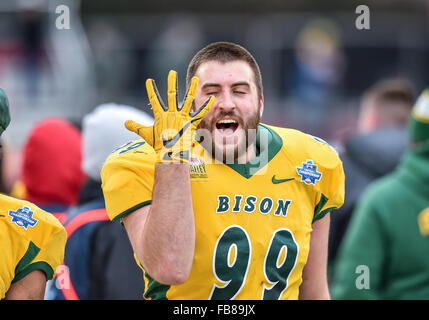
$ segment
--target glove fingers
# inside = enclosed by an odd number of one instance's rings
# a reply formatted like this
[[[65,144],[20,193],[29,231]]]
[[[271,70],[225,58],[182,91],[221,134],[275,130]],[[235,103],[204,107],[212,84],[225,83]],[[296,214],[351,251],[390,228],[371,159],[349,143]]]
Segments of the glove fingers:
[[[162,99],[159,94],[155,81],[152,79],[147,79],[146,84],[146,88],[149,100],[153,110],[155,116],[156,118],[158,114],[163,111],[167,111],[167,110],[164,103],[163,103]]]
[[[192,104],[195,98],[199,83],[199,78],[195,76],[194,76],[191,81],[191,82],[190,86],[186,95],[185,101],[183,105],[182,109],[185,114],[189,114],[190,110],[191,110]]]
[[[210,98],[196,111],[192,113],[191,114],[192,117],[198,116],[201,119],[205,117],[211,109],[215,101],[215,97],[214,96],[210,96]]]
[[[170,70],[169,74],[168,75],[168,110],[173,112],[177,110],[177,74],[174,70]]]
[[[128,130],[133,132],[137,134],[141,137],[149,144],[153,146],[154,141],[154,137],[153,126],[144,126],[132,120],[128,120],[125,122],[125,126]]]

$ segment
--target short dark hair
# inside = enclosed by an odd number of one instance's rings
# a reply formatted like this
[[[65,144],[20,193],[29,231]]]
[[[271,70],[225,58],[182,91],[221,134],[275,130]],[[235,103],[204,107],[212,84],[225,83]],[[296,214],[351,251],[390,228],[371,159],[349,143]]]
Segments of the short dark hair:
[[[411,109],[415,101],[415,96],[414,89],[412,85],[408,80],[399,78],[390,78],[381,80],[368,89],[364,94],[364,98],[374,98],[378,102],[391,102],[402,103],[410,107]]]
[[[416,98],[413,86],[408,80],[401,78],[387,78],[379,81],[369,88],[363,95],[363,102],[368,101],[372,101],[371,106],[375,109],[378,114],[382,115],[383,122],[387,125],[398,125],[402,127],[407,125],[409,116],[410,114]]]
[[[198,68],[202,63],[209,61],[217,61],[221,63],[225,63],[239,60],[247,62],[253,71],[255,83],[257,88],[258,94],[261,98],[263,94],[262,78],[260,69],[254,57],[250,53],[250,52],[243,47],[237,44],[229,42],[216,42],[208,45],[197,52],[188,65],[186,81],[187,87],[189,86],[192,78],[195,75]]]

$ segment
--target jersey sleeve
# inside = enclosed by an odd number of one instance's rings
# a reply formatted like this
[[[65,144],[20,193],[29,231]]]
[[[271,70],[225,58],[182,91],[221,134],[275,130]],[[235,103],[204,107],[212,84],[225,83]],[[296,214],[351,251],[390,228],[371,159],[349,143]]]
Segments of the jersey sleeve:
[[[113,220],[121,219],[126,215],[146,205],[151,203],[154,180],[155,152],[151,146],[141,139],[128,144],[112,153],[107,159],[101,171],[102,187],[106,206],[106,210],[110,219]]]
[[[314,159],[317,159],[318,169],[321,174],[321,178],[316,186],[317,196],[314,213],[313,222],[322,218],[331,210],[340,208],[344,204],[345,190],[345,177],[342,162],[338,154],[334,148],[320,138],[310,136],[313,140],[311,153],[313,154]]]
[[[55,217],[49,213],[44,211],[33,205],[29,204],[34,212],[34,218],[37,223],[31,229],[25,230],[21,227],[19,231],[23,237],[27,239],[27,247],[25,252],[19,261],[15,269],[15,276],[12,282],[18,281],[33,271],[39,270],[45,273],[47,280],[52,280],[56,273],[57,267],[61,265],[63,261],[67,236],[65,229]]]

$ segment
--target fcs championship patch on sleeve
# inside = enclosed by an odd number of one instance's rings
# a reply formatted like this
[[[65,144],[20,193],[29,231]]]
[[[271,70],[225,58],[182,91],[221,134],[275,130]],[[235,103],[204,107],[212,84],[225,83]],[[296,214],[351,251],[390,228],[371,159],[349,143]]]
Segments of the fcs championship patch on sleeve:
[[[26,229],[27,230],[29,226],[33,227],[38,223],[37,219],[33,218],[33,212],[29,207],[25,206],[22,208],[20,208],[15,211],[11,210],[9,210],[8,215],[12,218],[11,222],[16,224],[18,227],[22,227]]]
[[[317,171],[317,167],[319,167],[315,164],[314,164],[313,160],[308,160],[307,158],[307,162],[302,163],[302,167],[296,167],[297,172],[301,177],[301,182],[303,182],[308,185],[313,184],[311,185],[315,185],[316,181],[320,181],[321,177],[322,177],[322,173]]]

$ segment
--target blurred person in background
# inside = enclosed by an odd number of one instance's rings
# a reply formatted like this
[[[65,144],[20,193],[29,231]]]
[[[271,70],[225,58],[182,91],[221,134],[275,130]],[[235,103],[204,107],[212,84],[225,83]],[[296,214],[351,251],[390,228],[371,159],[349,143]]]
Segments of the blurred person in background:
[[[132,53],[134,43],[128,39],[128,35],[111,23],[101,20],[97,20],[88,26],[88,41],[91,47],[92,58],[92,64],[91,66],[94,70],[95,80],[97,87],[97,98],[101,101],[109,101],[122,95],[131,84],[132,78],[136,63],[133,59]],[[111,61],[115,61],[114,65]]]
[[[354,212],[349,228],[339,252],[332,295],[336,299],[429,299],[429,147],[429,87],[421,94],[413,109],[409,127],[410,148],[405,154],[394,172],[370,184],[365,191]]]
[[[89,299],[106,300],[133,300],[142,299],[142,292],[144,288],[144,282],[140,270],[135,262],[131,245],[124,228],[120,223],[111,223],[108,218],[101,186],[100,172],[105,160],[112,151],[137,138],[136,134],[127,130],[124,125],[125,120],[136,118],[147,125],[153,124],[153,119],[145,113],[133,107],[110,103],[101,105],[83,118],[82,128],[83,142],[83,153],[82,166],[88,178],[80,194],[78,204],[69,210],[65,225],[68,235],[68,239],[64,261],[68,271],[64,274],[58,276],[58,280],[62,280],[62,285],[57,280],[57,286],[52,286],[47,298],[58,300],[85,300]],[[61,278],[67,276],[67,281]]]
[[[81,169],[82,153],[82,139],[80,131],[67,120],[59,118],[48,118],[36,124],[32,129],[22,151],[22,162],[21,179],[24,186],[24,199],[34,203],[53,214],[63,223],[66,217],[65,212],[67,208],[77,203],[79,193],[85,180],[85,175]]]
[[[338,98],[341,91],[341,81],[343,77],[345,69],[345,57],[341,45],[340,29],[334,22],[328,19],[314,19],[309,22],[302,28],[298,34],[295,46],[295,61],[289,81],[289,93],[293,100],[293,107],[292,111],[301,122],[302,130],[311,134],[323,136],[325,132],[322,132],[324,123],[328,123],[328,116],[333,105]]]
[[[21,53],[23,61],[23,80],[26,84],[27,88],[27,95],[33,99],[37,98],[40,92],[40,86],[44,65],[47,64],[46,47],[46,23],[48,15],[47,11],[48,7],[48,0],[39,0],[35,1],[27,0],[17,0],[17,24],[16,29],[19,31],[21,47]]]
[[[63,226],[50,214],[42,210],[30,202],[13,198],[0,193],[0,278],[0,299],[26,300],[31,299],[44,299],[46,281],[52,279],[56,272],[57,268],[63,260],[66,240],[66,233]],[[10,116],[8,99],[4,91],[0,88],[0,136],[10,123]],[[39,183],[43,185],[43,180]]]
[[[24,188],[22,183],[19,179],[19,172],[20,168],[19,159],[19,155],[16,155],[11,145],[9,140],[2,137],[0,140],[0,193],[14,197],[19,199],[23,199],[24,195]]]
[[[11,192],[10,188],[8,188],[7,183],[5,177],[5,171],[4,166],[5,168],[4,161],[4,155],[5,153],[4,148],[4,144],[5,142],[2,138],[0,141],[0,193],[3,194],[9,195]]]
[[[17,198],[22,199],[24,195],[24,188],[21,181],[19,180],[21,167],[20,163],[20,159],[21,155],[19,150],[15,150],[15,147],[10,140],[6,137],[2,137],[0,140],[1,153],[0,166],[1,183],[0,192],[1,193]]]
[[[408,139],[406,130],[411,110],[415,100],[415,95],[411,83],[402,79],[390,78],[381,80],[368,89],[363,95],[360,108],[356,132],[346,139],[341,156],[346,177],[345,188],[347,194],[344,205],[331,218],[328,261],[331,268],[335,258],[355,206],[364,190],[370,182],[394,170],[407,147]]]

